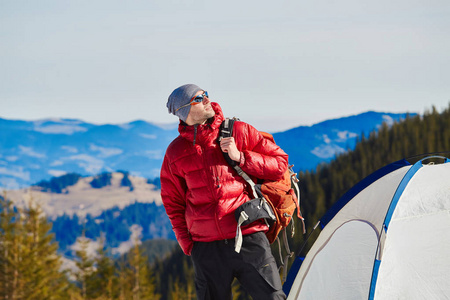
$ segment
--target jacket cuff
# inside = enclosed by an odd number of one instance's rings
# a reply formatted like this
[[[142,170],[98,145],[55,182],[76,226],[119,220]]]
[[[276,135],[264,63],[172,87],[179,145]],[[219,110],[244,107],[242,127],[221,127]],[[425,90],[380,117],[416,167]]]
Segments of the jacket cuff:
[[[192,255],[191,254],[191,253],[193,246],[193,242],[189,240],[190,241],[186,244],[187,243],[179,243],[184,253],[188,256]]]
[[[241,150],[240,155],[239,166],[242,167],[245,163],[245,156],[243,152]]]

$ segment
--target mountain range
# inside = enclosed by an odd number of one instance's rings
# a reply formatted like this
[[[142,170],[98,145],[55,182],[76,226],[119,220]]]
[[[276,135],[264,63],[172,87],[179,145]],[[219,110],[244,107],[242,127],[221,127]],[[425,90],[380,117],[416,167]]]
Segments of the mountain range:
[[[406,113],[398,114],[369,111],[361,114],[336,119],[328,120],[309,126],[301,126],[286,131],[273,134],[275,141],[289,156],[290,164],[294,164],[294,170],[298,171],[314,169],[319,163],[331,161],[337,155],[349,150],[353,150],[358,140],[363,135],[367,138],[371,132],[376,131],[381,127],[383,123],[389,126],[410,116],[415,116],[415,113],[411,114]]]
[[[177,124],[170,126],[160,126],[140,120],[124,124],[109,124],[97,125],[73,119],[50,119],[31,121],[0,119],[0,188],[15,189],[26,187],[41,181],[73,172],[87,177],[103,172],[126,171],[135,176],[147,178],[158,178],[165,150],[170,142],[178,135]],[[290,161],[296,171],[313,169],[318,163],[330,161],[336,155],[354,147],[358,137],[362,134],[366,135],[380,127],[383,122],[391,124],[407,117],[406,113],[367,112],[362,114],[325,121],[311,126],[301,126],[282,132],[273,133],[275,140],[290,156]]]
[[[7,196],[19,206],[30,204],[30,197],[39,204],[53,224],[52,230],[59,245],[59,252],[68,258],[73,257],[77,239],[83,232],[93,241],[98,241],[101,236],[105,236],[105,242],[115,256],[126,253],[137,236],[143,241],[157,239],[175,240],[169,220],[161,203],[158,175],[166,147],[177,135],[176,125],[164,128],[144,121],[137,121],[120,125],[95,125],[76,120],[59,119],[35,121],[0,120],[0,187],[8,189]],[[273,134],[278,145],[290,155],[290,163],[295,165],[297,171],[312,169],[320,163],[329,161],[338,154],[353,148],[361,134],[367,135],[381,126],[385,121],[388,125],[407,117],[407,114],[398,114],[374,112],[368,112],[361,114],[323,122],[310,126],[303,126]],[[94,242],[93,247],[99,246]]]

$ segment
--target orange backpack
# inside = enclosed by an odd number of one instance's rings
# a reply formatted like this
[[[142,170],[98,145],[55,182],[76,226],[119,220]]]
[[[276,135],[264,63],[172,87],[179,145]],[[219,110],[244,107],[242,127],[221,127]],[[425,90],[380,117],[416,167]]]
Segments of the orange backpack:
[[[291,221],[295,211],[297,208],[297,217],[303,222],[303,233],[305,233],[304,219],[301,214],[299,201],[300,195],[298,184],[298,178],[291,168],[294,166],[289,166],[285,172],[282,179],[278,181],[263,181],[261,185],[260,190],[268,202],[274,212],[277,219],[273,225],[269,227],[269,230],[266,235],[270,243],[273,243],[282,229],[287,227]],[[264,138],[268,139],[275,143],[272,135],[265,132],[261,132]],[[294,229],[292,229],[292,235],[294,235]]]
[[[298,179],[291,166],[284,173],[283,178],[278,181],[273,181],[263,180],[256,185],[251,179],[238,165],[238,164],[230,159],[227,153],[223,154],[227,161],[249,184],[252,188],[255,199],[248,201],[236,210],[235,215],[238,225],[236,239],[236,251],[240,252],[240,245],[242,238],[240,227],[248,224],[259,219],[264,219],[269,227],[269,229],[266,235],[271,244],[278,239],[278,234],[291,223],[296,208],[298,218],[302,221],[303,227],[303,233],[306,233],[305,228],[304,219],[301,214],[300,207],[300,193],[298,185]],[[232,119],[226,118],[222,124],[220,130],[219,139],[232,136],[234,122],[238,119]],[[293,255],[289,248],[287,239],[286,230],[284,230],[283,239],[288,256],[283,260],[280,247],[280,258],[282,265],[287,265],[287,259]],[[265,138],[275,143],[272,135],[264,132],[260,132]],[[294,224],[292,224],[292,237],[294,234]]]

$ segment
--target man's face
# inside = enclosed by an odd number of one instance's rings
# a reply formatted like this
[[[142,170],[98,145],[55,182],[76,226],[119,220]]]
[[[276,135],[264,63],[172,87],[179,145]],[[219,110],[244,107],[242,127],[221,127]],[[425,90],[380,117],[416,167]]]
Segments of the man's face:
[[[186,119],[186,124],[191,125],[198,124],[202,124],[206,122],[207,120],[215,115],[215,112],[212,107],[209,98],[205,96],[203,99],[203,101],[194,105],[191,105],[189,114],[188,115]],[[204,93],[204,91],[198,91],[194,97],[195,99],[195,97]]]

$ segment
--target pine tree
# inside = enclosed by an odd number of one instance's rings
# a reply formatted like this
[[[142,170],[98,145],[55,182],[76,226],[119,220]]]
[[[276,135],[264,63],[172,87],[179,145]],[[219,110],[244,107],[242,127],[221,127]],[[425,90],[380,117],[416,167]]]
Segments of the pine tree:
[[[107,250],[105,246],[105,240],[103,236],[99,243],[99,247],[97,250],[97,254],[94,260],[95,269],[90,279],[90,283],[86,286],[92,286],[91,290],[89,294],[90,297],[97,300],[104,299],[114,299],[117,294],[117,284],[118,280],[115,274],[115,268],[114,263],[108,255]]]
[[[99,274],[104,283],[100,283],[104,288],[103,294],[106,295],[107,299],[114,299],[117,294],[118,289],[117,288],[117,284],[118,280],[116,276],[115,277],[116,269],[114,263],[110,257],[106,255],[105,249],[102,249],[99,253],[99,258],[97,261],[97,266],[98,270],[97,273],[97,277]]]
[[[75,276],[79,284],[79,292],[81,299],[86,300],[90,298],[91,286],[91,282],[92,276],[94,272],[94,260],[88,256],[88,249],[90,241],[85,235],[84,230],[81,237],[76,240],[80,248],[76,252],[77,262],[76,260],[76,265],[78,269],[75,273]]]
[[[57,254],[57,244],[52,242],[53,236],[49,234],[51,227],[38,205],[31,200],[27,208],[15,209],[10,201],[5,196],[1,202],[2,217],[0,223],[0,273],[1,279],[0,296],[4,299],[67,299],[69,283],[64,273],[59,270],[61,266],[60,258]]]
[[[194,272],[193,268],[189,266],[185,260],[183,260],[182,265],[182,271],[181,273],[186,280],[181,280],[178,276],[173,283],[173,288],[170,290],[169,297],[170,300],[192,300],[196,299],[194,279]],[[239,287],[238,285],[234,286],[234,290],[237,291]]]
[[[0,225],[0,293],[1,299],[15,299],[17,293],[14,279],[16,272],[16,264],[14,258],[14,249],[16,249],[16,237],[17,233],[15,224],[17,214],[14,210],[12,202],[8,200],[5,192],[3,197],[0,197],[0,208],[1,212]]]
[[[138,243],[137,237],[134,242],[134,248],[130,252],[129,259],[129,263],[132,273],[132,281],[131,279],[132,287],[132,292],[133,300],[147,300],[154,299],[156,300],[160,298],[160,295],[156,294],[155,287],[155,280],[151,271],[148,264],[148,259],[146,256],[142,256]]]
[[[61,262],[59,255],[57,253],[58,245],[52,242],[54,237],[49,233],[52,227],[45,217],[40,207],[31,199],[28,207],[24,210],[23,227],[25,233],[23,241],[22,256],[21,262],[24,266],[24,278],[26,283],[23,288],[22,294],[25,299],[61,299],[68,287],[68,283],[63,273],[60,272]]]
[[[119,263],[119,276],[118,280],[119,288],[119,294],[118,299],[121,300],[125,300],[132,299],[132,294],[131,290],[132,282],[132,274],[131,270],[127,266],[127,264],[123,257]]]

